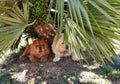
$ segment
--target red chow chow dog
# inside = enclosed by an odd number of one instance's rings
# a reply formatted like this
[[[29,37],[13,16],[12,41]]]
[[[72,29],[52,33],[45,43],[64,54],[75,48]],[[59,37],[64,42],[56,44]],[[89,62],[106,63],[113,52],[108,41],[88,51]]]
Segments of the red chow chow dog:
[[[50,53],[51,53],[48,43],[47,39],[43,37],[40,38],[35,40],[34,40],[32,44],[26,47],[25,51],[23,53],[20,57],[20,59],[21,61],[24,57],[29,56],[30,61],[33,62],[37,61],[38,59],[42,60],[40,61],[43,62],[47,61],[48,58]]]

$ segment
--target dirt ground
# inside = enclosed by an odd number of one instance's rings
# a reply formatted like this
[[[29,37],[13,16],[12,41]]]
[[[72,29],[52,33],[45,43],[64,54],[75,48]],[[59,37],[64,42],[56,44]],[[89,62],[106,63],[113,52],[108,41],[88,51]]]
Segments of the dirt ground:
[[[84,71],[92,72],[91,71],[88,67],[83,67],[82,65],[86,64],[83,62],[74,62],[70,57],[68,58],[63,58],[58,62],[56,63],[52,62],[52,59],[54,58],[50,58],[47,62],[44,63],[38,62],[33,63],[31,62],[27,59],[23,61],[21,61],[18,59],[17,59],[10,63],[5,65],[2,65],[0,68],[0,84],[96,84],[96,83],[88,82],[82,82],[80,78],[81,78],[81,73]],[[112,83],[98,83],[99,84],[119,84],[119,80],[116,81]],[[95,79],[94,77],[98,77],[97,76],[98,75],[92,74],[96,76],[93,77],[93,76],[89,75],[87,78],[87,79],[91,78]],[[91,65],[93,65],[93,62],[91,62]]]
[[[56,63],[52,62],[52,58],[50,59],[46,62],[45,63],[37,62],[33,63],[31,62],[27,59],[23,61],[18,60],[18,59],[9,64],[2,66],[2,73],[3,73],[7,72],[11,74],[14,79],[16,79],[16,83],[17,82],[21,84],[28,84],[26,83],[30,81],[33,82],[33,81],[30,80],[34,80],[37,84],[38,82],[38,84],[43,82],[43,83],[45,82],[47,84],[67,84],[68,82],[68,80],[67,79],[71,76],[75,76],[73,75],[77,76],[80,73],[81,69],[80,71],[81,64],[78,62],[74,62],[70,59],[72,58],[63,58],[58,62]],[[78,79],[74,80],[74,81],[79,83],[79,79]]]

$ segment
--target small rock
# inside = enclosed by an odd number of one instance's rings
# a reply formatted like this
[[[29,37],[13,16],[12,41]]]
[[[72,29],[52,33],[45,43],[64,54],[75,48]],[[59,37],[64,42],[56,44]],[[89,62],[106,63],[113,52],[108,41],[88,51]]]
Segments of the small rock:
[[[37,80],[38,78],[40,81],[41,77],[42,76],[37,76]]]
[[[44,66],[42,63],[40,66]]]
[[[51,71],[47,70],[47,74],[48,73]]]

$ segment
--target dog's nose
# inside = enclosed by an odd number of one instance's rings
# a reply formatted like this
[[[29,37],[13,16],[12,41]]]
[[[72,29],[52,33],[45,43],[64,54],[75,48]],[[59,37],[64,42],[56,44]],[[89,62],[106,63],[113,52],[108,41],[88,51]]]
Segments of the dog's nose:
[[[70,48],[68,47],[70,46],[66,45],[66,49]]]
[[[39,51],[42,51],[42,46],[39,46]]]

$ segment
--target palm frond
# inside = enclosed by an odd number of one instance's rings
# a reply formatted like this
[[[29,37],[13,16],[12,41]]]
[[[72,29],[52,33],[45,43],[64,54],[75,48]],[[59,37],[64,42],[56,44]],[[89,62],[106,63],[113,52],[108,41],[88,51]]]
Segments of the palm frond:
[[[85,55],[81,52],[80,52],[82,44],[81,46],[80,42],[80,40],[85,47],[86,47],[86,51],[90,54],[91,58],[92,58],[97,61],[100,61],[105,64],[106,60],[104,59],[106,59],[112,63],[111,56],[116,56],[114,43],[113,39],[120,41],[120,29],[119,31],[120,23],[120,5],[119,7],[120,1],[118,0],[85,0],[87,1],[81,0],[67,0],[66,2],[63,0],[56,0],[58,1],[56,4],[56,10],[58,11],[57,16],[57,20],[59,24],[58,32],[61,32],[64,28],[65,32],[64,31],[66,41],[73,47],[80,57],[83,56],[81,57],[85,58]],[[64,3],[68,3],[67,4],[68,9],[66,11],[64,8]],[[94,52],[90,49],[92,48],[94,51]],[[61,2],[61,6],[60,4]]]
[[[10,9],[14,6],[17,1],[18,0],[0,0],[0,14],[6,11],[6,10]]]
[[[0,16],[0,23],[2,23],[5,25],[1,26],[0,27],[0,53],[4,50],[11,47],[12,46],[14,46],[17,41],[27,26],[31,25],[32,24],[28,24],[29,11],[28,8],[28,1],[24,0],[23,0],[22,4],[23,8],[22,6],[23,9],[20,9],[18,5],[16,5],[11,9],[6,11],[5,14],[1,15]]]

